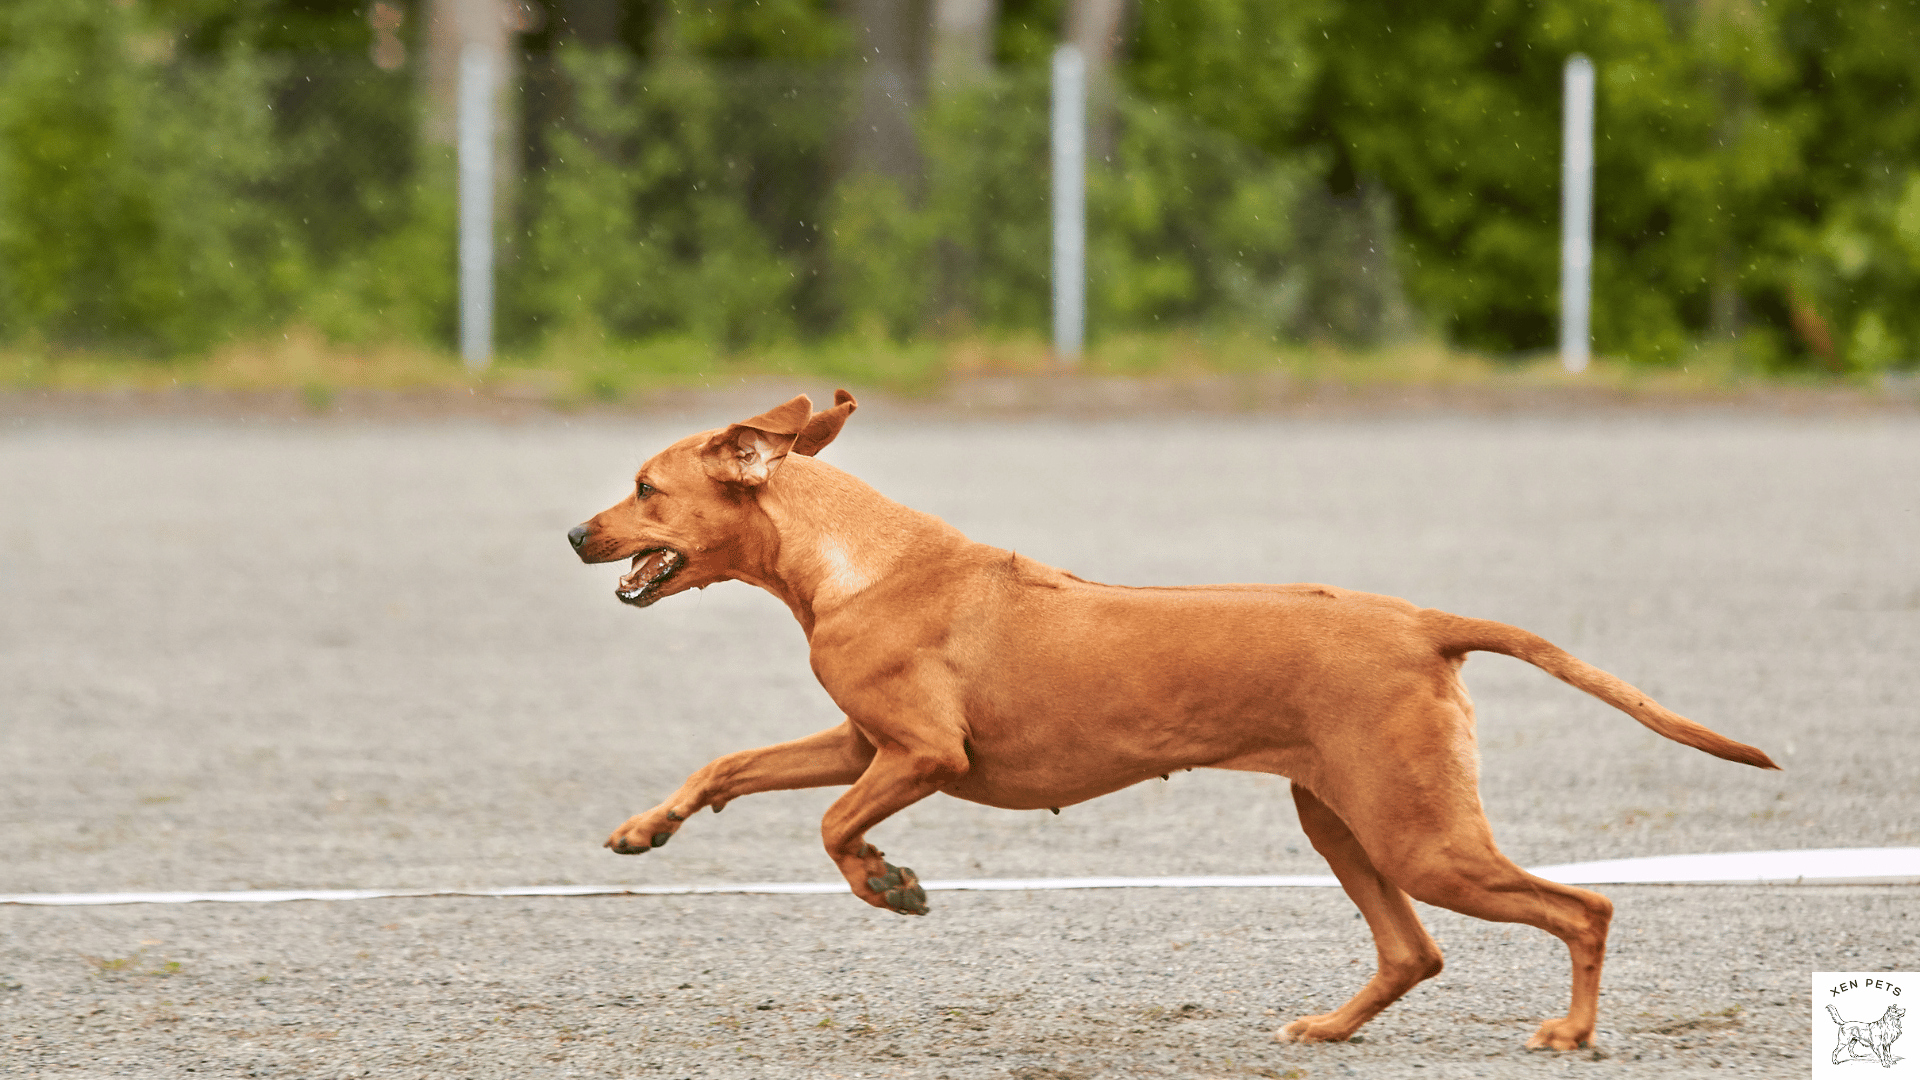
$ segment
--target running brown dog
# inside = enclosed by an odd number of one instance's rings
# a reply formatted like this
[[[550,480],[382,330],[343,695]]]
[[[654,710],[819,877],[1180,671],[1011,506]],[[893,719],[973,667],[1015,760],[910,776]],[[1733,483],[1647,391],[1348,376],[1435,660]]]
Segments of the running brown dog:
[[[1408,897],[1487,920],[1531,924],[1565,941],[1573,959],[1570,1013],[1542,1024],[1526,1045],[1566,1051],[1591,1041],[1611,905],[1603,896],[1529,875],[1498,852],[1479,800],[1472,708],[1458,673],[1468,651],[1513,655],[1625,712],[1660,735],[1729,760],[1776,769],[1767,755],[1668,711],[1631,686],[1517,627],[1424,609],[1398,599],[1312,584],[1137,588],[1102,585],[967,538],[945,522],[888,500],[855,478],[812,457],[838,434],[856,402],[841,390],[833,407],[816,413],[804,395],[740,424],[683,438],[644,463],[629,496],[568,533],[583,562],[633,561],[615,590],[621,600],[642,608],[674,593],[729,579],[758,585],[787,603],[808,637],[816,677],[847,717],[839,726],[789,743],[722,756],[693,774],[668,800],[620,825],[605,846],[632,855],[665,845],[691,814],[755,792],[851,784],[822,820],[824,846],[855,894],[873,906],[924,915],[925,895],[912,871],[886,862],[865,834],[892,814],[936,792],[1005,809],[1061,808],[1176,770],[1206,766],[1287,776],[1303,828],[1365,917],[1377,941],[1378,970],[1356,996],[1333,1012],[1296,1019],[1275,1035],[1285,1041],[1343,1040],[1443,964]]]

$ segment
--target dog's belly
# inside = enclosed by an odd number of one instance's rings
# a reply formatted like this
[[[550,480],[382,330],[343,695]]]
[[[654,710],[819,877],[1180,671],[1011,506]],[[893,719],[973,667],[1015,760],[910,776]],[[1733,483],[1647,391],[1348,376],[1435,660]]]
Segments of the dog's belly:
[[[1085,801],[1135,784],[1197,768],[1213,767],[1268,772],[1297,777],[1310,770],[1316,752],[1303,738],[1299,720],[1275,708],[1265,685],[1242,685],[1240,694],[1220,686],[1201,699],[1170,694],[1163,697],[1132,694],[1124,680],[1102,680],[1094,685],[1050,684],[1048,694],[999,696],[992,703],[980,702],[969,718],[968,773],[942,790],[958,798],[1008,809],[1056,808]]]
[[[942,789],[945,794],[968,801],[1001,809],[1018,810],[1055,809],[1080,803],[1140,782],[1141,777],[1107,784],[1084,786],[1077,790],[1057,791],[1050,788],[1041,777],[987,776],[977,770],[963,780]]]
[[[968,775],[941,790],[954,797],[1002,809],[1023,810],[1068,807],[1150,779],[1157,780],[1159,774],[1115,763],[1087,762],[1071,769],[988,759],[975,761]]]
[[[1068,764],[990,755],[976,757],[967,776],[941,790],[954,797],[1002,809],[1027,810],[1075,805],[1148,780],[1157,781],[1194,768],[1215,768],[1273,773],[1299,779],[1310,770],[1311,753],[1299,749],[1273,748],[1218,761],[1145,766],[1136,760],[1081,754]]]

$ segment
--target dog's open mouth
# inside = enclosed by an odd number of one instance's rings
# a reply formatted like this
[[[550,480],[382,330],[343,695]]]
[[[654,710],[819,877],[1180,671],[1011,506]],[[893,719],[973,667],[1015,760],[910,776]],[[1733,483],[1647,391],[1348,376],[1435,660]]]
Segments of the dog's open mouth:
[[[659,598],[661,589],[685,561],[681,553],[669,548],[657,548],[640,552],[633,557],[631,571],[619,580],[616,591],[619,600],[635,606],[645,607]]]

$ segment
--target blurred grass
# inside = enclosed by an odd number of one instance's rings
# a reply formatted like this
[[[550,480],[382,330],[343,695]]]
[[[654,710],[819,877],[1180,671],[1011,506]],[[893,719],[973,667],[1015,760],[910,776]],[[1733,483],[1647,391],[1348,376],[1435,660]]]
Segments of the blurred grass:
[[[0,389],[88,392],[193,388],[221,391],[296,391],[312,409],[323,410],[345,390],[425,391],[481,388],[562,406],[630,402],[658,389],[693,388],[755,375],[813,377],[912,396],[935,395],[950,379],[998,376],[1181,379],[1269,373],[1306,385],[1374,387],[1600,388],[1640,394],[1694,396],[1773,387],[1871,387],[1865,379],[1803,372],[1785,376],[1755,370],[1732,351],[1699,351],[1687,364],[1661,369],[1598,357],[1581,376],[1564,373],[1555,355],[1497,359],[1422,341],[1366,350],[1311,344],[1280,344],[1245,333],[1184,331],[1111,335],[1094,344],[1078,365],[1061,365],[1037,336],[968,336],[900,343],[879,334],[767,346],[725,353],[693,338],[664,338],[641,343],[606,340],[590,334],[555,339],[535,352],[501,354],[485,372],[470,373],[452,352],[415,345],[356,346],[333,343],[311,330],[291,328],[274,337],[232,343],[199,355],[161,359],[120,352],[59,350],[27,344],[0,350]]]

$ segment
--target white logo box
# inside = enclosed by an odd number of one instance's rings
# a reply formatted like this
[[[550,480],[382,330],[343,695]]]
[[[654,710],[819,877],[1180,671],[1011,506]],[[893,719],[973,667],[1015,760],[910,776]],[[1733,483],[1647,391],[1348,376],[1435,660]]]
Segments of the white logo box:
[[[1920,1079],[1920,1017],[1911,1012],[1915,1001],[1920,998],[1920,972],[1813,972],[1811,978],[1811,1074],[1815,1079],[1880,1077],[1886,1080]]]

